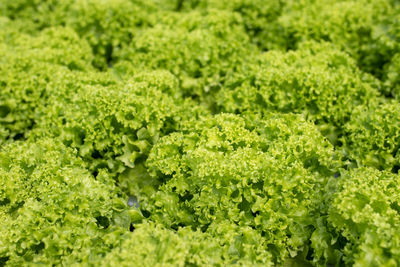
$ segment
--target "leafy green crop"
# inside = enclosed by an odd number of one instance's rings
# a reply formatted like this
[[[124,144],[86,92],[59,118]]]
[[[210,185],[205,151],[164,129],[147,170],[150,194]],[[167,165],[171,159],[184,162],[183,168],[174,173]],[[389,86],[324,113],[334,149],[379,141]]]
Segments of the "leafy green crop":
[[[259,113],[274,111],[286,113],[300,113],[313,120],[333,144],[341,134],[344,123],[348,121],[352,111],[356,106],[365,104],[377,96],[380,85],[374,78],[360,71],[352,58],[328,44],[306,43],[298,50],[285,53],[278,51],[270,51],[262,54],[253,62],[246,65],[241,72],[237,72],[227,79],[225,86],[217,95],[217,104],[223,112],[238,112],[249,111]]]
[[[400,266],[400,205],[399,201],[400,137],[400,3],[396,0],[147,0],[3,0],[0,6],[0,266],[303,266]]]
[[[135,68],[162,69],[168,70],[178,78],[180,87],[184,95],[204,98],[203,102],[207,102],[206,95],[220,89],[228,75],[237,71],[246,59],[243,55],[250,58],[255,48],[250,44],[241,24],[241,18],[235,14],[222,11],[210,10],[205,15],[201,12],[193,11],[183,15],[170,15],[161,19],[162,23],[158,23],[153,27],[144,29],[134,37],[132,41],[115,54],[117,59],[127,61]]]
[[[262,120],[247,122],[237,115],[222,114],[214,117],[205,117],[198,122],[185,125],[183,133],[178,132],[162,138],[154,147],[147,162],[151,175],[158,178],[161,184],[157,193],[150,196],[145,202],[149,202],[148,211],[152,220],[162,223],[169,227],[188,226],[218,235],[215,231],[224,225],[239,225],[252,228],[253,235],[264,235],[264,247],[272,252],[276,263],[281,263],[287,255],[289,246],[292,257],[303,250],[310,236],[315,220],[314,216],[320,212],[320,201],[324,184],[335,171],[332,146],[320,135],[315,127],[305,122],[298,116],[271,116]]]
[[[397,1],[385,0],[359,0],[355,1],[339,0],[324,0],[320,1],[310,0],[303,0],[299,1],[288,1],[282,16],[277,19],[285,30],[287,35],[294,44],[289,44],[290,47],[303,40],[313,40],[328,41],[333,43],[342,49],[347,52],[357,60],[361,68],[378,76],[381,75],[382,68],[390,59],[393,55],[394,49],[398,40],[391,31],[391,29],[398,19],[399,9]]]
[[[159,225],[149,224],[143,224],[132,234],[130,234],[121,246],[115,249],[105,257],[103,264],[106,266],[131,266],[132,262],[139,262],[147,266],[222,266],[227,265],[246,266],[250,265],[259,266],[273,266],[270,253],[261,246],[264,238],[260,234],[254,233],[250,227],[242,227],[231,225],[224,225],[215,229],[216,233],[213,235],[199,231],[193,231],[189,228],[182,228],[177,231],[167,229]]]
[[[348,134],[346,139],[348,156],[357,162],[359,166],[370,166],[381,170],[385,169],[397,172],[400,166],[400,139],[399,126],[400,107],[397,102],[392,101],[387,103],[373,104],[368,107],[364,106],[360,106],[353,111],[351,119],[345,127]]]
[[[399,242],[399,226],[400,222],[399,209],[399,176],[369,168],[361,168],[348,172],[340,178],[336,191],[332,196],[328,217],[328,222],[336,230],[339,239],[348,241],[343,246],[342,250],[344,261],[347,265],[366,266],[396,266],[400,259]]]
[[[105,173],[99,173],[97,180],[84,168],[81,160],[74,155],[74,151],[53,140],[45,139],[34,143],[28,142],[17,142],[3,147],[0,153],[0,171],[1,179],[0,186],[1,198],[0,215],[2,223],[0,229],[0,254],[10,265],[41,264],[49,265],[54,264],[86,264],[99,258],[119,242],[119,237],[130,224],[130,216],[126,203],[119,198],[116,189]]]
[[[386,66],[385,73],[385,81],[384,86],[385,84],[385,89],[387,89],[387,93],[393,95],[397,100],[400,96],[400,78],[399,74],[400,70],[400,53],[396,53],[393,57],[390,63]]]

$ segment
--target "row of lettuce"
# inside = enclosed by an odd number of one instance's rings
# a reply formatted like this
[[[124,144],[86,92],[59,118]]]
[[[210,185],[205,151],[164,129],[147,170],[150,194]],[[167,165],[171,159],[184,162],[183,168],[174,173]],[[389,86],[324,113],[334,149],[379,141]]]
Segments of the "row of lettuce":
[[[180,1],[156,0],[151,1],[115,0],[34,1],[16,0],[0,2],[0,126],[0,266],[20,266],[28,264],[62,265],[147,266],[300,266],[315,265],[396,266],[400,261],[400,154],[400,106],[398,100],[400,96],[400,6],[396,0],[323,1],[199,0]]]

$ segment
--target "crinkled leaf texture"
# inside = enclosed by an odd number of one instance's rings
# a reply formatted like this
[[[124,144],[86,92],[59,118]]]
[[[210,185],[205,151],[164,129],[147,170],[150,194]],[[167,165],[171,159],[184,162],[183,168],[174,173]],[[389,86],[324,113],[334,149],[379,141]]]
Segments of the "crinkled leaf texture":
[[[100,173],[96,181],[86,169],[82,168],[83,162],[75,156],[74,151],[57,142],[48,139],[44,139],[34,143],[26,142],[18,142],[5,146],[0,153],[0,216],[2,222],[0,228],[0,257],[9,259],[6,264],[17,266],[29,264],[61,265],[84,265],[94,263],[112,248],[119,244],[121,234],[129,227],[130,215],[126,204],[117,196],[118,190],[110,183],[102,182],[109,179],[105,173]]]
[[[329,210],[328,221],[336,231],[342,235],[348,242],[342,250],[345,263],[349,265],[360,266],[396,266],[400,259],[400,235],[399,231],[400,221],[399,206],[400,181],[398,176],[388,172],[381,172],[372,168],[359,168],[346,173],[338,182],[336,191],[332,196],[332,203]]]
[[[181,132],[176,132],[162,138],[152,149],[147,164],[151,175],[160,180],[160,185],[157,192],[145,198],[150,204],[146,207],[151,215],[151,219],[174,229],[181,226],[191,227],[218,237],[225,227],[229,228],[238,226],[245,227],[252,236],[260,236],[262,241],[259,245],[272,254],[274,262],[282,263],[286,257],[295,255],[306,248],[320,211],[325,208],[320,205],[324,186],[336,168],[331,144],[319,134],[318,130],[299,116],[271,114],[258,120],[244,118],[230,114],[223,114],[204,118],[196,122],[188,122]],[[242,246],[246,248],[248,240],[243,239]]]

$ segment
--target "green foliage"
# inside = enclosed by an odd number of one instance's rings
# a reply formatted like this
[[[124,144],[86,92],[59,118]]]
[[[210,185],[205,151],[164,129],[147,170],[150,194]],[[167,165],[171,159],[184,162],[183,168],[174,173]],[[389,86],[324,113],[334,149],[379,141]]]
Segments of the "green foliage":
[[[284,14],[278,20],[289,40],[295,43],[304,40],[320,40],[332,42],[355,58],[358,62],[362,69],[374,74],[380,77],[382,68],[391,58],[396,40],[393,39],[393,35],[390,30],[393,20],[398,14],[398,8],[391,0],[360,0],[356,1],[330,0],[317,1],[313,0],[304,0],[300,1],[288,1],[282,13]],[[289,43],[289,47],[294,45]]]
[[[193,10],[200,10],[203,12],[208,12],[211,10],[223,10],[238,15],[242,18],[241,23],[250,39],[254,43],[262,49],[280,49],[286,45],[286,40],[282,39],[283,36],[278,32],[283,29],[278,23],[278,18],[281,14],[282,9],[285,5],[285,1],[277,0],[270,1],[256,0],[152,0],[156,5],[162,7],[162,9],[184,13]]]
[[[167,73],[163,76],[158,76],[159,80],[150,80],[152,73],[134,76],[132,80],[123,83],[113,80],[111,76],[96,74],[90,75],[78,72],[65,73],[65,76],[49,83],[51,92],[46,104],[37,111],[37,125],[30,136],[32,138],[39,136],[49,136],[57,137],[66,145],[77,149],[80,156],[87,161],[90,170],[95,171],[104,167],[115,173],[121,173],[128,168],[133,168],[145,160],[153,144],[162,136],[172,131],[179,127],[178,122],[186,116],[196,116],[196,112],[191,113],[187,105],[183,103],[180,108],[167,93],[173,92],[176,81],[173,76]]]
[[[400,5],[398,0],[149,0],[3,0],[0,6],[0,266],[304,266],[398,266],[400,262],[399,176],[400,112]]]
[[[146,199],[150,203],[146,207],[151,215],[150,219],[164,224],[169,227],[188,226],[208,232],[227,225],[235,225],[251,227],[254,236],[261,235],[265,249],[272,253],[276,262],[281,263],[289,255],[294,256],[307,246],[307,242],[312,232],[314,222],[321,208],[320,203],[323,185],[335,170],[332,146],[318,133],[317,129],[297,116],[272,115],[262,120],[253,120],[247,122],[237,115],[223,114],[213,117],[206,117],[197,122],[187,124],[183,132],[174,133],[161,139],[154,147],[147,162],[151,175],[160,180],[161,185],[156,193]]]
[[[357,106],[366,103],[378,95],[379,82],[359,71],[353,59],[328,44],[306,43],[298,50],[286,53],[273,51],[262,54],[257,60],[247,65],[239,72],[234,73],[226,82],[224,88],[216,96],[218,108],[225,112],[238,112],[249,111],[259,113],[272,111],[302,113],[308,118],[314,120],[324,135],[328,137],[332,143],[336,143],[338,137],[342,134],[341,129],[344,123],[348,120],[353,109]]]
[[[286,40],[282,39],[282,34],[278,33],[284,29],[278,23],[278,19],[285,5],[285,1],[277,0],[268,1],[258,0],[203,0],[198,4],[200,8],[213,9],[211,8],[226,10],[240,14],[243,19],[242,23],[246,30],[246,32],[249,36],[252,42],[258,45],[262,50],[271,49],[281,49]]]
[[[133,262],[139,262],[147,266],[250,266],[273,266],[269,253],[262,248],[263,241],[261,236],[254,233],[251,228],[225,225],[215,230],[215,234],[213,235],[199,231],[194,232],[187,228],[181,228],[177,231],[169,230],[158,225],[150,224],[139,225],[139,227],[134,233],[130,235],[120,248],[117,248],[107,255],[103,263],[106,266],[131,266]]]
[[[346,173],[339,181],[336,191],[332,196],[332,203],[329,211],[328,220],[331,225],[349,242],[343,247],[344,261],[346,265],[363,266],[396,266],[400,260],[400,252],[399,248],[400,240],[400,219],[399,210],[400,204],[399,200],[400,184],[399,176],[386,172],[382,172],[369,168],[361,168]]]
[[[385,93],[386,93],[393,96],[397,99],[399,99],[400,97],[400,53],[397,53],[392,59],[390,63],[386,66],[384,74],[384,79]]]
[[[11,141],[15,139],[22,138],[33,127],[35,115],[35,111],[38,106],[43,104],[48,96],[46,89],[47,81],[63,68],[46,63],[26,60],[11,59],[6,63],[0,64],[0,89],[2,93],[0,95],[0,132],[5,133],[0,138],[0,143]]]
[[[146,28],[135,36],[130,44],[124,47],[116,56],[120,60],[129,61],[135,68],[164,69],[168,70],[179,78],[179,85],[184,95],[195,96],[202,96],[210,92],[220,89],[223,85],[225,78],[228,74],[236,72],[244,60],[243,54],[250,57],[254,52],[254,47],[248,44],[248,39],[243,29],[238,23],[239,17],[224,11],[211,11],[204,15],[200,12],[194,11],[184,15],[178,14],[168,14],[160,20],[165,23],[160,23],[151,28]]]
[[[347,137],[344,141],[348,157],[356,162],[358,166],[370,166],[382,170],[392,170],[396,172],[400,166],[400,153],[399,149],[400,139],[400,107],[398,102],[390,101],[390,102],[379,104],[375,104],[368,106],[360,106],[353,111],[351,119],[346,126]]]
[[[151,22],[153,17],[147,11],[156,10],[156,6],[143,4],[139,6],[132,1],[124,0],[81,0],[75,1],[69,0],[57,1],[51,0],[39,1],[16,0],[18,1],[8,1],[0,5],[0,12],[14,19],[18,17],[27,24],[32,24],[28,27],[33,30],[53,26],[65,25],[72,28],[83,38],[90,44],[94,57],[94,66],[101,69],[106,69],[108,64],[111,64],[114,51],[120,48],[122,44],[128,43],[134,34],[136,27]]]
[[[16,0],[14,1],[2,1],[0,4],[0,10],[1,14],[13,20],[15,20],[18,25],[18,21],[24,23],[24,30],[34,31],[39,28],[40,29],[54,25],[58,24],[65,19],[65,12],[68,8],[73,2],[73,0],[65,0],[61,1],[53,0]]]
[[[124,44],[129,43],[136,31],[137,26],[148,23],[147,18],[151,16],[147,13],[145,7],[136,5],[134,1],[118,0],[104,0],[100,1],[94,0],[79,0],[73,2],[69,8],[65,20],[65,24],[75,29],[80,36],[88,41],[92,48],[95,56],[94,65],[101,69],[106,69],[108,65],[112,64],[114,53]]]
[[[63,27],[52,27],[41,31],[38,35],[20,34],[11,34],[9,29],[2,32],[6,46],[3,52],[6,58],[2,60],[7,61],[13,60],[38,61],[61,65],[67,67],[72,70],[91,70],[90,67],[92,59],[90,48],[86,41],[82,40],[71,28]]]
[[[33,127],[36,108],[46,103],[49,93],[49,80],[59,80],[69,69],[91,71],[90,63],[92,59],[90,48],[85,41],[81,40],[72,29],[57,27],[44,30],[35,36],[24,34],[17,34],[16,29],[5,28],[1,30],[0,36],[3,41],[0,53],[1,57],[0,62],[0,144],[5,141],[26,134],[26,131]],[[5,21],[5,26],[9,25],[10,21]]]
[[[13,266],[38,264],[53,265],[85,265],[101,257],[111,248],[119,244],[119,237],[130,224],[130,215],[127,206],[117,195],[118,190],[108,180],[106,173],[100,173],[96,181],[82,166],[82,161],[74,156],[75,152],[56,141],[45,139],[34,143],[28,142],[17,142],[3,147],[0,153],[0,217],[2,222],[0,228],[0,258],[8,258],[7,264]]]

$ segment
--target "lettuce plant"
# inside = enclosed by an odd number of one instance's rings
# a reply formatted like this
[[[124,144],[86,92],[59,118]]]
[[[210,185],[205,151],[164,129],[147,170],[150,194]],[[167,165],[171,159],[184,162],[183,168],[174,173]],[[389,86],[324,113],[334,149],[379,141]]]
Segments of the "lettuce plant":
[[[328,221],[343,238],[348,241],[344,246],[342,250],[344,255],[343,259],[346,265],[363,266],[396,266],[400,259],[400,252],[398,248],[400,243],[399,226],[400,222],[399,209],[399,176],[386,172],[381,172],[375,169],[369,168],[359,168],[351,171],[342,176],[338,184],[336,191],[333,195],[328,217]]]
[[[302,113],[308,118],[314,120],[324,135],[328,137],[332,143],[336,144],[337,140],[342,134],[342,127],[348,120],[353,109],[360,104],[364,104],[377,97],[380,83],[370,76],[360,72],[352,58],[328,44],[305,43],[301,49],[291,52],[285,53],[277,51],[272,51],[262,54],[257,60],[243,67],[242,71],[235,73],[227,79],[225,86],[217,95],[217,104],[223,112],[242,112],[247,111],[262,113],[271,111]]]
[[[152,149],[147,164],[151,175],[158,179],[160,184],[157,192],[143,199],[151,219],[173,228],[185,226],[194,228],[210,234],[219,235],[218,229],[227,225],[250,227],[253,236],[261,235],[265,249],[271,252],[275,263],[282,263],[287,256],[294,256],[306,249],[318,213],[324,208],[320,203],[324,185],[334,173],[337,165],[333,159],[332,146],[319,134],[317,129],[297,116],[272,115],[261,120],[247,120],[233,114],[223,114],[212,117],[204,117],[198,122],[188,123],[182,132],[173,133],[162,138]]]
[[[127,205],[118,195],[118,190],[109,180],[106,173],[101,172],[96,179],[85,169],[82,160],[76,157],[74,150],[66,147],[59,142],[47,138],[36,142],[17,142],[4,146],[0,154],[0,216],[2,223],[0,227],[0,258],[10,266],[35,264],[54,265],[86,265],[103,256],[110,249],[119,244],[119,237],[130,224],[130,215]]]
[[[396,266],[400,265],[399,198],[400,141],[399,106],[400,5],[398,0],[147,0],[2,0],[0,7],[0,266],[286,266]]]
[[[394,23],[398,12],[398,5],[393,0],[370,0],[348,1],[325,0],[321,1],[309,0],[302,1],[289,1],[282,12],[282,16],[278,18],[279,23],[283,28],[288,40],[296,43],[303,40],[310,40],[328,41],[333,43],[348,53],[357,60],[362,69],[380,77],[384,65],[390,60],[393,55],[393,49],[396,41],[393,37],[393,33],[390,29]]]
[[[184,95],[190,96],[201,97],[218,90],[222,87],[226,76],[237,71],[245,59],[243,55],[250,58],[255,48],[248,43],[248,38],[239,22],[240,18],[234,14],[220,11],[211,11],[204,15],[196,10],[184,15],[167,14],[160,20],[167,22],[157,24],[153,27],[144,29],[132,39],[132,42],[122,48],[120,52],[116,53],[117,61],[129,61],[135,68],[162,69],[168,70],[179,79],[179,85]]]
[[[249,227],[240,227],[236,225],[220,225],[214,236],[200,231],[193,231],[187,228],[182,228],[177,231],[166,228],[156,224],[151,223],[141,225],[125,239],[121,246],[116,248],[109,253],[101,263],[105,266],[131,266],[133,262],[139,262],[145,265],[152,266],[224,266],[228,265],[235,266],[273,266],[273,264],[270,253],[263,249],[264,240],[262,236],[256,233]]]
[[[81,70],[90,71],[92,58],[90,48],[86,42],[80,39],[74,31],[68,28],[57,27],[55,28],[49,28],[34,36],[27,34],[17,34],[10,24],[10,21],[5,21],[5,26],[11,26],[11,28],[2,29],[0,34],[3,41],[3,46],[0,53],[2,56],[0,60],[0,86],[1,90],[0,99],[0,133],[0,144],[8,140],[17,139],[26,135],[27,131],[32,128],[34,124],[36,111],[39,106],[44,105],[49,94],[49,81],[61,79],[68,70]]]
[[[399,99],[400,95],[400,75],[399,77],[400,69],[400,53],[397,53],[392,59],[390,63],[386,66],[384,74],[384,84],[386,93],[393,96],[397,99]]]
[[[111,77],[95,75],[88,76],[84,73],[74,73],[70,72],[61,80],[57,80],[49,83],[51,90],[51,95],[44,106],[38,110],[37,125],[30,136],[33,140],[38,137],[51,135],[59,139],[68,146],[76,148],[80,156],[88,162],[89,169],[95,172],[102,168],[106,168],[115,173],[121,173],[128,168],[133,168],[145,160],[152,146],[162,136],[174,130],[179,127],[179,121],[190,115],[196,116],[196,111],[190,114],[189,102],[182,102],[181,108],[174,102],[174,98],[163,91],[174,91],[169,86],[175,84],[174,76],[166,74],[160,82],[144,79],[139,76],[135,79],[122,83],[116,81]]]
[[[391,100],[390,102],[378,104],[373,104],[369,106],[360,106],[355,109],[352,114],[351,119],[346,125],[347,138],[345,139],[347,156],[357,163],[358,166],[369,166],[374,167],[380,170],[384,170],[392,171],[397,173],[400,166],[399,141],[399,124],[398,120],[400,113],[400,108],[397,102]]]

